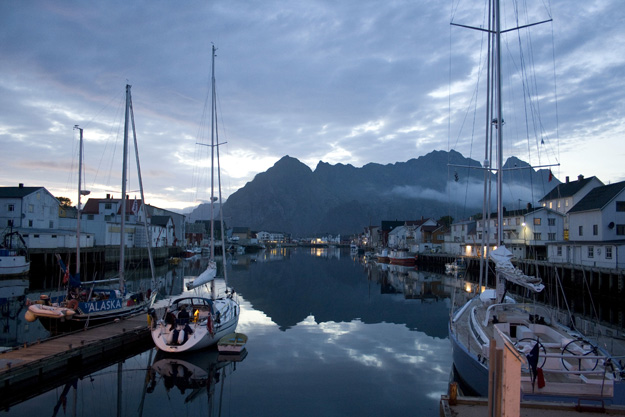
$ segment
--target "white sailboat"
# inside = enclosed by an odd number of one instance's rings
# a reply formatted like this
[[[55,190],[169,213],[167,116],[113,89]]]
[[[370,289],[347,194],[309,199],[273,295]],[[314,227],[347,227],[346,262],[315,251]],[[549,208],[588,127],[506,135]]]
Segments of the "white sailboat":
[[[77,217],[75,274],[71,274],[68,267],[57,254],[57,258],[64,273],[64,279],[67,291],[64,295],[53,297],[42,293],[39,301],[30,305],[26,314],[26,320],[33,321],[39,319],[46,328],[53,333],[59,333],[80,329],[136,314],[147,309],[157,295],[151,288],[131,293],[126,291],[124,272],[125,264],[125,226],[127,209],[126,186],[127,181],[128,135],[131,124],[133,129],[135,151],[138,150],[130,89],[131,85],[126,85],[126,106],[122,174],[122,194],[120,204],[120,237],[119,276],[113,281],[118,283],[118,288],[95,286],[112,280],[93,281],[89,283],[82,282],[80,274],[81,196],[90,194],[82,187],[83,129],[76,127],[80,132]],[[148,238],[147,248],[152,276],[152,288],[155,281],[150,239]],[[145,201],[139,163],[138,154],[136,160],[142,202]],[[148,237],[147,213],[144,213],[143,223]]]
[[[505,336],[527,360],[522,369],[519,383],[523,400],[580,402],[588,399],[606,404],[625,405],[625,389],[622,366],[608,352],[579,332],[570,329],[557,321],[554,309],[533,303],[523,304],[506,295],[506,285],[521,286],[533,294],[543,290],[544,286],[539,278],[525,275],[510,263],[511,254],[503,244],[503,206],[502,202],[503,146],[503,116],[502,112],[500,38],[501,33],[499,0],[493,0],[490,8],[492,15],[488,29],[478,28],[489,33],[493,50],[488,86],[493,86],[492,95],[493,105],[485,106],[493,112],[486,118],[492,123],[496,141],[497,157],[497,248],[489,255],[495,265],[497,289],[487,289],[469,301],[452,314],[449,325],[449,335],[452,346],[454,367],[461,380],[480,396],[489,396],[490,345],[496,331]],[[486,164],[485,169],[491,168]]]
[[[221,203],[221,188],[219,160],[219,146],[216,125],[215,63],[215,62],[215,46],[212,50],[212,77],[211,148],[211,247],[208,268],[186,286],[188,290],[198,289],[210,282],[211,290],[211,298],[198,296],[182,297],[174,300],[172,304],[165,312],[164,317],[158,319],[154,310],[150,310],[151,335],[157,348],[166,352],[185,352],[201,349],[215,344],[224,336],[235,331],[238,322],[240,310],[238,303],[234,299],[234,291],[228,291],[226,279],[226,295],[218,298],[215,287],[215,279],[217,271],[217,264],[215,258],[214,203],[217,199],[214,195],[214,164],[216,152],[219,198]],[[222,255],[224,276],[226,278],[225,256],[225,247],[223,215],[220,209]]]

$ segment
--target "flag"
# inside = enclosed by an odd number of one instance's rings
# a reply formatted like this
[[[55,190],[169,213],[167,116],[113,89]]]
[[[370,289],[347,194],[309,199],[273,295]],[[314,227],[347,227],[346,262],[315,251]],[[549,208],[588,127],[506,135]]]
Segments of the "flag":
[[[536,343],[530,352],[526,356],[531,370],[532,380],[532,386],[533,386],[536,380],[537,374],[537,367],[539,356],[539,344],[537,341]]]
[[[553,174],[551,170],[552,169],[549,169],[549,173],[548,182],[551,182],[553,178]]]
[[[138,205],[136,197],[135,198],[132,207],[132,211],[135,216],[137,215],[138,211]]]

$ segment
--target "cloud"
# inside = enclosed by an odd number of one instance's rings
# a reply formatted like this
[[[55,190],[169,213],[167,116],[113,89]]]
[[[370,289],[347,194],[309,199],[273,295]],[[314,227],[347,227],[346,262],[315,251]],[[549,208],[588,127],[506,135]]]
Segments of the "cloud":
[[[37,1],[0,3],[0,75],[0,143],[4,155],[0,179],[2,186],[18,183],[47,186],[56,195],[72,195],[76,142],[73,125],[85,128],[87,169],[98,176],[87,180],[113,189],[113,181],[100,180],[118,171],[125,84],[130,83],[146,193],[161,207],[188,207],[189,188],[204,184],[198,177],[207,158],[197,149],[207,131],[212,42],[217,46],[216,73],[220,137],[224,142],[222,164],[227,195],[288,154],[314,168],[319,160],[361,166],[371,162],[384,164],[407,160],[435,150],[455,149],[469,157],[483,159],[485,70],[486,44],[481,32],[450,26],[450,21],[471,25],[484,25],[484,12],[471,3],[455,3],[452,10],[437,3],[357,1],[289,3],[270,1],[208,2],[193,0],[180,4],[112,1],[87,4],[78,2],[60,3]],[[625,45],[622,27],[625,11],[618,0],[608,0],[571,7],[568,1],[530,2],[522,13],[529,22],[553,17],[554,22],[504,36],[505,153],[536,164],[559,163],[556,176],[596,175],[606,183],[624,179],[619,169],[625,117]],[[505,8],[504,26],[513,27],[512,9]],[[29,164],[39,167],[31,171],[22,168]]]

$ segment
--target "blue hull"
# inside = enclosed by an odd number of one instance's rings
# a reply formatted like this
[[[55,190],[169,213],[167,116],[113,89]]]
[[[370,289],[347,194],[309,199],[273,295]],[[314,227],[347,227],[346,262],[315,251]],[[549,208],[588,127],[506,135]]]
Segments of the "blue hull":
[[[481,363],[476,355],[468,351],[465,346],[458,341],[456,334],[452,332],[450,326],[449,331],[449,337],[452,345],[453,363],[459,376],[465,384],[469,386],[473,390],[481,397],[488,397],[488,368]]]

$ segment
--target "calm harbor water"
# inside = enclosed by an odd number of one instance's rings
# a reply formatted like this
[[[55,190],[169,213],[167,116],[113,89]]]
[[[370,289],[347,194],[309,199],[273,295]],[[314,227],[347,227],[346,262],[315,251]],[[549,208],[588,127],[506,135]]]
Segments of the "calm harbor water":
[[[248,335],[247,354],[235,361],[221,362],[215,349],[178,357],[183,362],[173,363],[147,344],[146,350],[72,380],[60,381],[59,386],[2,411],[2,415],[21,416],[30,414],[96,416],[260,416],[437,416],[440,396],[447,391],[452,363],[447,327],[454,278],[386,265],[366,264],[346,250],[296,248],[231,258],[227,271],[229,282],[237,291],[242,310],[238,330]],[[203,268],[203,260],[181,262],[176,268],[162,272],[162,295],[182,293],[184,276],[193,277]],[[25,325],[19,315],[5,325],[4,344],[42,337],[36,323]]]

